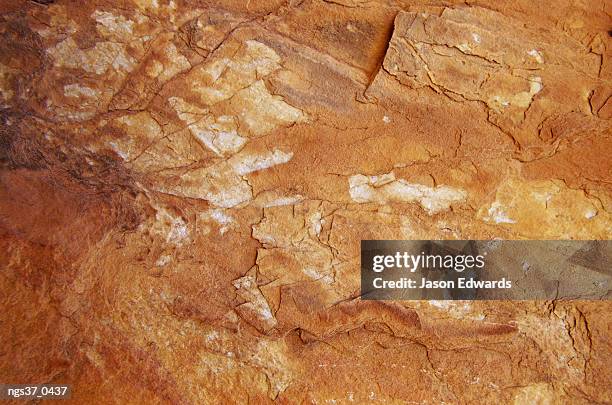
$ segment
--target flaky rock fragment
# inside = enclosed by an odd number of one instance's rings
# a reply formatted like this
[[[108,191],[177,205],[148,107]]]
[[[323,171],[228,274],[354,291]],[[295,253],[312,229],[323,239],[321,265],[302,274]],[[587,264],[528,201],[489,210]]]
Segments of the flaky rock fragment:
[[[151,115],[146,112],[130,115],[125,115],[117,118],[113,123],[119,127],[124,131],[124,135],[120,137],[108,141],[108,145],[125,161],[132,161],[141,156],[148,146],[158,140],[163,136],[162,129],[156,120],[154,120]]]
[[[246,144],[247,139],[241,136],[237,132],[238,126],[236,120],[233,116],[223,115],[216,118],[210,114],[207,110],[190,105],[179,97],[169,98],[169,102],[177,112],[179,118],[185,122],[193,136],[205,146],[220,156],[236,153]]]
[[[256,82],[259,78],[264,77],[280,68],[280,57],[272,49],[257,41],[248,40],[243,43],[235,41],[229,41],[221,46],[211,61],[196,68],[185,79],[193,85],[194,92],[199,95],[201,101],[206,105],[212,105],[228,99],[238,92]]]
[[[530,24],[523,24],[498,12],[478,7],[445,9],[440,14],[412,12],[400,12],[395,19],[395,29],[382,65],[383,70],[397,79],[401,84],[413,89],[430,88],[458,102],[478,102],[487,107],[489,121],[504,131],[509,132],[520,145],[526,147],[537,143],[535,138],[541,118],[577,110],[587,114],[591,111],[588,103],[589,95],[597,84],[602,60],[575,40],[555,41],[553,32],[538,30]],[[375,80],[371,94],[377,93]],[[502,36],[499,32],[509,33]]]
[[[87,72],[101,75],[107,72],[111,68],[116,71],[129,72],[134,68],[135,62],[126,52],[125,45],[119,43],[105,42],[97,43],[92,49],[84,50],[80,49],[73,39],[69,38],[57,44],[57,45],[47,51],[53,60],[56,67],[60,67],[78,69],[82,69]]]
[[[589,237],[600,238],[606,238],[612,231],[612,219],[607,211],[601,206],[601,202],[591,197],[584,190],[568,188],[562,181],[535,181],[529,182],[516,178],[510,178],[501,184],[496,192],[494,201],[482,207],[479,211],[478,216],[486,221],[509,227],[517,227],[517,232],[526,236],[530,236],[538,234],[545,238],[551,237],[588,239]]]
[[[214,205],[219,207],[230,208],[251,200],[253,196],[251,188],[243,176],[255,172],[267,169],[273,166],[288,162],[294,154],[276,149],[273,151],[269,151],[259,154],[244,152],[233,155],[230,159],[202,169],[191,170],[180,177],[180,183],[172,188],[165,188],[169,192],[192,198],[199,198],[210,201]]]
[[[234,285],[240,298],[246,301],[246,302],[238,306],[236,310],[248,322],[254,324],[261,332],[266,332],[275,326],[277,322],[268,303],[256,284],[256,273],[254,268],[248,274],[241,278],[234,281]]]
[[[287,104],[281,97],[271,95],[262,79],[280,69],[281,58],[274,50],[259,42],[250,40],[244,42],[230,41],[221,46],[215,53],[211,61],[192,70],[185,78],[203,106],[211,106],[218,105],[236,118],[250,136],[260,136],[268,133],[279,126],[286,126],[307,119],[301,111]]]

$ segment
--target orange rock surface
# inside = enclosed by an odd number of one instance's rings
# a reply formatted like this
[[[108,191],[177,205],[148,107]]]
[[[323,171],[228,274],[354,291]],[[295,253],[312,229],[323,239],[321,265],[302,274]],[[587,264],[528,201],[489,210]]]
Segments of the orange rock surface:
[[[360,300],[360,239],[609,239],[612,234],[612,36],[612,4],[604,0],[572,1],[234,0],[16,1],[0,1],[0,383],[55,383],[72,385],[71,403],[152,403],[197,404],[242,403],[331,404],[612,403],[611,301],[484,302],[450,301],[373,302]]]

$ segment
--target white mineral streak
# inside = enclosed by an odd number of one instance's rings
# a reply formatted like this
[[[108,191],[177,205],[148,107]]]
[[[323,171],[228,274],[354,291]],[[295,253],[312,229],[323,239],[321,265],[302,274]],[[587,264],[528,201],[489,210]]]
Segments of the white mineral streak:
[[[262,203],[261,206],[265,208],[281,206],[292,205],[296,204],[304,200],[304,196],[291,196],[281,197],[274,199],[269,200]]]
[[[435,187],[430,187],[420,184],[412,184],[403,179],[396,179],[394,173],[393,172],[377,176],[367,176],[359,174],[349,177],[349,192],[351,197],[355,202],[362,203],[376,203],[383,204],[391,202],[418,202],[430,215],[441,211],[448,210],[452,204],[466,200],[467,194],[464,190],[443,185]]]
[[[128,55],[124,44],[113,42],[99,42],[95,44],[93,48],[85,50],[80,49],[72,38],[69,37],[47,50],[47,52],[53,61],[55,66],[64,68],[81,69],[87,72],[101,75],[105,73],[112,67],[115,71],[124,72],[130,72],[136,66],[136,61]]]
[[[165,237],[166,243],[172,244],[178,246],[182,245],[190,240],[190,234],[188,226],[184,219],[178,215],[176,215],[164,207],[159,206],[155,206],[157,211],[155,217],[155,222],[152,223],[150,229],[152,233]]]
[[[256,281],[256,276],[249,274],[232,282],[238,293],[238,295],[247,302],[241,305],[240,306],[243,311],[248,311],[248,314],[255,318],[253,321],[255,322],[257,326],[263,330],[268,330],[275,326],[277,322],[268,303],[258,287]]]
[[[210,106],[233,97],[237,92],[249,86],[261,78],[280,68],[280,58],[274,50],[256,41],[250,40],[245,42],[241,48],[232,58],[222,57],[213,60],[194,72],[194,91],[200,95],[202,101]]]
[[[226,208],[231,208],[253,199],[252,190],[244,176],[251,173],[269,168],[289,161],[294,154],[276,149],[262,154],[241,152],[234,155],[229,159],[205,168],[193,170],[181,176],[182,184],[173,191],[166,190],[175,194],[193,198],[199,198],[207,200],[217,207]]]
[[[528,55],[532,57],[540,64],[544,63],[544,59],[543,58],[542,53],[535,49],[531,49],[533,50],[527,51]]]
[[[496,201],[497,202],[493,202],[488,210],[488,216],[484,217],[486,221],[494,222],[498,224],[503,223],[512,224],[517,222],[510,218],[506,212],[504,207],[500,203]]]
[[[97,28],[100,33],[105,36],[116,36],[120,39],[125,39],[129,40],[132,35],[133,31],[134,22],[122,16],[113,15],[112,13],[96,10],[91,16],[98,24]]]
[[[282,164],[288,162],[294,154],[291,152],[286,153],[280,150],[276,149],[275,150],[261,155],[251,154],[244,154],[236,155],[232,158],[229,161],[236,173],[240,175],[248,174],[257,171],[266,169],[276,165]]]
[[[100,93],[96,90],[86,86],[82,86],[78,84],[64,85],[64,94],[66,97],[79,98],[77,97],[93,98],[97,97]]]
[[[222,235],[226,233],[230,228],[234,222],[234,220],[232,216],[228,214],[226,210],[220,209],[212,209],[200,215],[200,218],[208,222],[212,222],[216,223],[219,227],[219,233]]]

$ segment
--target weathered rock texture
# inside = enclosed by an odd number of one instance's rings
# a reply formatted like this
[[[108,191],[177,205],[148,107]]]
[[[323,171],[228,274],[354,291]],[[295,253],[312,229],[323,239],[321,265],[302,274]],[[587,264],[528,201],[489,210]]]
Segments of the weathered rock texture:
[[[609,239],[612,233],[611,145],[612,89],[612,3],[604,0],[511,1],[293,0],[133,0],[32,2],[4,0],[0,1],[0,245],[0,383],[72,383],[74,403],[187,403],[424,403],[611,403],[612,395],[611,303],[607,302],[369,302],[359,301],[359,248],[361,239]]]

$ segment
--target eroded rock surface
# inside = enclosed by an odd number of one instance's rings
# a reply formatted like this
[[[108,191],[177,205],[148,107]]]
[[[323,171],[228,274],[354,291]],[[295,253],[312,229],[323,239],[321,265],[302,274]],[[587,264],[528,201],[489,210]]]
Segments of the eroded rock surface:
[[[612,358],[610,302],[368,302],[359,300],[359,248],[361,239],[609,239],[612,234],[611,143],[612,126],[611,5],[604,0],[539,2],[521,1],[240,1],[136,0],[124,2],[28,2],[9,0],[0,3],[0,158],[0,249],[1,277],[0,382],[73,384],[73,403],[391,403],[611,403]]]

